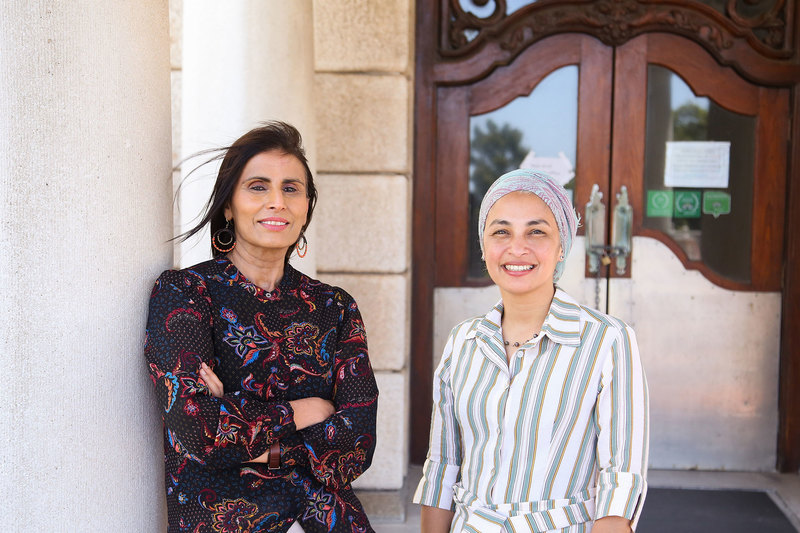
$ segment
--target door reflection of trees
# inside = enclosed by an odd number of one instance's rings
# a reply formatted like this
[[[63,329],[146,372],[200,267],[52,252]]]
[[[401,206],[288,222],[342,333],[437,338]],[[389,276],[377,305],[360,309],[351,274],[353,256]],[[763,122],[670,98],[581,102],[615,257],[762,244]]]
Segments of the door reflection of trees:
[[[488,276],[481,260],[477,231],[477,224],[481,199],[495,179],[505,173],[518,168],[530,149],[522,144],[523,132],[507,123],[498,126],[493,120],[489,119],[484,130],[479,124],[472,129],[470,144],[469,227],[469,248],[470,258],[468,276],[478,278]]]

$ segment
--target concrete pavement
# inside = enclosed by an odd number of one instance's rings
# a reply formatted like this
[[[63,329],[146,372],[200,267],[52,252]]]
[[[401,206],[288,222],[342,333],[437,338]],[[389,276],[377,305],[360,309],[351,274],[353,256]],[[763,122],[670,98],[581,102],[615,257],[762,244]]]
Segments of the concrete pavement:
[[[758,490],[765,492],[784,513],[795,528],[800,532],[800,475],[790,474],[739,472],[719,472],[652,470],[648,476],[649,486],[653,488]],[[377,533],[419,533],[419,506],[411,503],[411,497],[421,475],[421,467],[413,464],[409,469],[405,487],[399,491],[362,491],[359,495]],[[762,528],[758,533],[771,533]]]

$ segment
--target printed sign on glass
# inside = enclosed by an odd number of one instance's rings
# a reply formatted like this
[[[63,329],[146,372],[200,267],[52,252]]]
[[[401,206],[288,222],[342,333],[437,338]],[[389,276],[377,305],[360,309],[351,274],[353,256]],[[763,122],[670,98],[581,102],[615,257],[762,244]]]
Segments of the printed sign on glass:
[[[713,188],[727,188],[729,180],[729,166],[730,142],[705,141],[666,142],[666,157],[664,179],[664,185],[668,187]]]

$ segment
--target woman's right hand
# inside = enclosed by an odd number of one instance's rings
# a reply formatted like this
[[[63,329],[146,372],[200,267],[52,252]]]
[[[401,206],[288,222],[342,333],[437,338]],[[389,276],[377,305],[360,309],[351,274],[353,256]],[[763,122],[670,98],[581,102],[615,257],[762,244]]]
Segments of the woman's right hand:
[[[289,402],[294,412],[294,420],[296,428],[300,430],[323,421],[335,413],[335,408],[333,402],[317,397],[309,397]]]
[[[224,395],[224,387],[222,383],[216,375],[206,363],[202,361],[200,369],[200,375],[201,377],[208,387],[209,391],[214,397],[219,398]]]
[[[289,402],[294,412],[294,419],[297,430],[300,430],[323,421],[335,413],[335,408],[333,402],[317,397],[310,397]],[[269,460],[269,451],[248,462],[267,463]]]

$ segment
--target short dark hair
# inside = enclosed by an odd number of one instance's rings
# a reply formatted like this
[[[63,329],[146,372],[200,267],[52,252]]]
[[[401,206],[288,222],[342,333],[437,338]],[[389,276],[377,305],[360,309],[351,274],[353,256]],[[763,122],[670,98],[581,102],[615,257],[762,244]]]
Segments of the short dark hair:
[[[299,132],[295,127],[287,123],[278,121],[268,121],[244,134],[229,146],[211,150],[220,154],[207,161],[222,160],[212,193],[206,205],[204,216],[196,226],[177,237],[182,242],[199,232],[209,223],[212,239],[215,232],[225,227],[226,221],[224,211],[229,206],[237,183],[246,165],[254,156],[266,152],[275,151],[296,157],[304,167],[306,175],[306,196],[308,200],[308,208],[306,221],[299,236],[303,236],[311,220],[317,198],[317,192]],[[293,251],[297,240],[287,251],[285,258],[287,263]],[[215,258],[223,254],[212,247],[212,253]],[[205,151],[198,155],[209,153]]]

